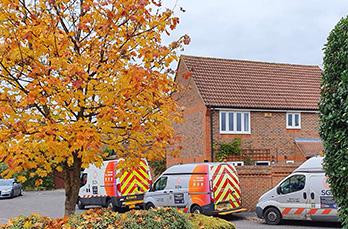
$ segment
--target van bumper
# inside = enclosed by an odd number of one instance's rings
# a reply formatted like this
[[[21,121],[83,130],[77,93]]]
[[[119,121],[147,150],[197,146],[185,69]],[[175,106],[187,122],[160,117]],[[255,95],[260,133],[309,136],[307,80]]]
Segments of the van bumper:
[[[263,209],[261,207],[257,206],[256,209],[256,213],[257,217],[263,219]]]

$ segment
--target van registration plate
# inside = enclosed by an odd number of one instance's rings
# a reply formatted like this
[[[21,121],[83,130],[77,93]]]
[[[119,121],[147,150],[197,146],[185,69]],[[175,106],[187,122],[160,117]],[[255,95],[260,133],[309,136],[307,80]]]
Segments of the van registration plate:
[[[232,208],[231,207],[230,203],[222,203],[217,205],[217,210],[224,210]]]

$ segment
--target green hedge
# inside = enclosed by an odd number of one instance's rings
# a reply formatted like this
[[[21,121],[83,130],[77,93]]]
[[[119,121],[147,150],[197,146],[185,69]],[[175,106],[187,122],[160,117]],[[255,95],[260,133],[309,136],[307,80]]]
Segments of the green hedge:
[[[235,228],[233,224],[222,219],[202,215],[186,214],[171,208],[136,211],[131,211],[124,214],[120,214],[109,210],[99,208],[101,209],[91,209],[86,211],[81,214],[76,214],[69,217],[58,219],[51,219],[47,217],[43,217],[38,215],[34,215],[27,217],[23,217],[23,216],[12,219],[7,225],[0,226],[1,229],[20,229],[24,228],[43,229],[77,228],[82,229],[101,229],[108,228],[131,229],[141,229],[145,228],[150,229],[155,229],[159,228],[168,229],[233,229]]]
[[[324,69],[322,81],[322,88],[320,106],[320,118],[321,122],[320,133],[324,143],[325,153],[324,164],[324,168],[329,178],[329,181],[333,195],[339,207],[339,216],[345,228],[348,228],[348,17],[342,19],[335,27],[330,34],[328,38],[327,43],[324,49]]]

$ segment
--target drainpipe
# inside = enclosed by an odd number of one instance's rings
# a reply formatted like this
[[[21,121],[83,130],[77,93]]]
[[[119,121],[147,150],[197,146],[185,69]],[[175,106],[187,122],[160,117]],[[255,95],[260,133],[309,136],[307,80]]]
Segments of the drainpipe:
[[[213,133],[214,133],[213,126],[213,116],[214,108],[210,107],[210,132],[211,148],[211,162],[214,162],[214,149],[213,144],[214,140]]]

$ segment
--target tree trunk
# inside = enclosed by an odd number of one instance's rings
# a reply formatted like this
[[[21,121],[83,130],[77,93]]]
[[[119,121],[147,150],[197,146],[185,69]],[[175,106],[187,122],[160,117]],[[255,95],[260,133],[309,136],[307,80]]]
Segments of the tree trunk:
[[[66,199],[65,200],[65,215],[67,216],[72,214],[75,213],[76,204],[78,199],[78,195],[80,187],[80,178],[81,164],[81,159],[76,156],[74,156],[74,162],[72,166],[70,167],[67,166],[64,170],[65,194]]]

